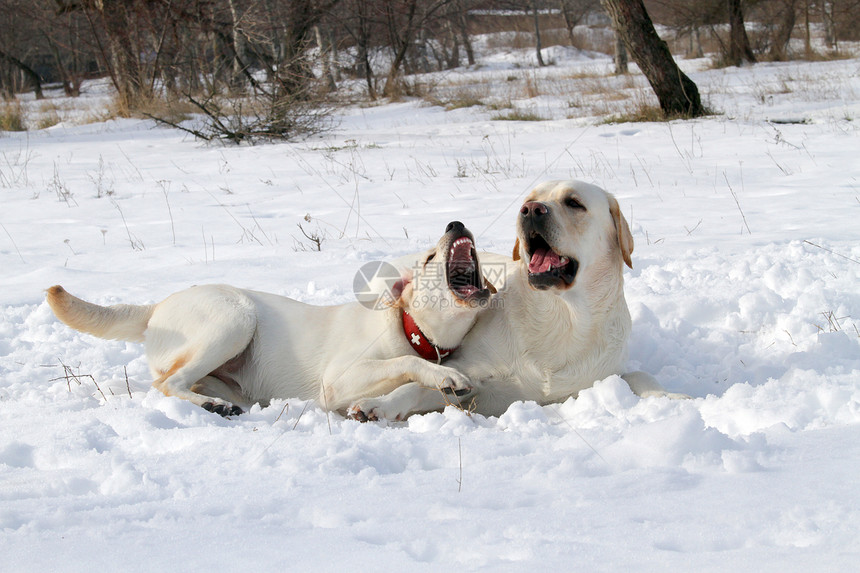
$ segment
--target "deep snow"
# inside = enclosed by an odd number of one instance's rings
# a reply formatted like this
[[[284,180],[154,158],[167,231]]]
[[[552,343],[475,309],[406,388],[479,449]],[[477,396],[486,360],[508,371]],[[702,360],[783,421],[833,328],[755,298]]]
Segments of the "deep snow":
[[[447,111],[415,101],[345,109],[338,129],[305,142],[247,147],[208,146],[142,120],[81,124],[0,137],[0,547],[2,571],[277,569],[334,571],[352,568],[427,570],[665,570],[845,571],[860,564],[860,211],[860,59],[833,62],[766,64],[744,69],[704,70],[700,62],[683,62],[718,115],[688,122],[604,124],[591,117],[565,118],[572,97],[548,95],[512,103],[552,119],[540,122],[496,122],[484,107]],[[637,242],[625,288],[634,323],[629,366],[651,371],[667,388],[695,396],[689,401],[638,399],[617,376],[598,382],[576,400],[545,407],[517,402],[501,418],[474,417],[452,408],[397,424],[352,422],[298,400],[280,401],[229,420],[151,390],[140,345],[95,339],[59,324],[43,301],[43,290],[54,283],[97,303],[153,302],[194,283],[227,282],[322,304],[350,302],[354,273],[367,261],[392,258],[430,246],[453,218],[467,223],[481,249],[510,253],[516,209],[529,188],[541,180],[574,177],[594,182],[617,195]],[[608,61],[564,52],[545,78],[611,66]],[[480,76],[510,73],[496,59]],[[323,238],[319,253],[297,227]]]

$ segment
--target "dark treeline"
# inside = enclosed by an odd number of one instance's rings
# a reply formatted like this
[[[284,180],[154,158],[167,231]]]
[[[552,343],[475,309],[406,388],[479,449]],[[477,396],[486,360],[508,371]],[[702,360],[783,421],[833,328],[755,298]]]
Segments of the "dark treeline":
[[[370,97],[391,94],[401,73],[419,69],[431,70],[474,61],[468,28],[469,11],[515,6],[511,3],[464,0],[0,0],[0,84],[5,95],[32,88],[38,95],[42,83],[61,83],[66,94],[76,96],[84,79],[109,76],[123,105],[133,109],[157,93],[206,94],[225,90],[240,91],[274,83],[293,94],[308,90],[308,81],[322,79],[331,88],[343,73],[365,79]],[[375,50],[388,49],[385,69],[378,69],[371,64]]]
[[[147,0],[0,0],[0,92],[8,99],[23,91],[32,91],[40,98],[44,84],[60,85],[70,97],[79,94],[84,79],[107,77],[115,88],[118,112],[124,114],[145,110],[154,100],[190,102],[205,113],[215,113],[224,105],[214,100],[226,96],[261,96],[268,113],[277,115],[279,107],[313,99],[335,89],[343,79],[359,79],[368,98],[402,94],[404,75],[472,64],[475,60],[473,42],[476,34],[502,30],[519,30],[531,33],[541,66],[540,49],[555,41],[576,45],[574,28],[583,24],[608,23],[601,0]],[[821,28],[829,48],[836,51],[839,41],[856,39],[860,31],[860,0],[650,0],[645,3],[654,21],[689,39],[689,52],[702,54],[703,38],[715,39],[725,64],[734,65],[764,57],[780,60],[788,56],[790,38],[806,38],[807,55],[811,54],[810,26]],[[756,25],[748,38],[743,19]]]

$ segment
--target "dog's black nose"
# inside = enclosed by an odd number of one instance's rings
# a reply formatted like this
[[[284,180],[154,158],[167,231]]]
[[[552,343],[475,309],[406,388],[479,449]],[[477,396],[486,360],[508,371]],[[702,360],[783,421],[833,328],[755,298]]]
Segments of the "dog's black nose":
[[[461,222],[457,221],[452,221],[447,225],[446,229],[446,233],[455,230],[459,232],[465,230],[465,226]]]
[[[543,216],[548,213],[548,209],[546,205],[542,203],[534,201],[530,201],[523,204],[520,211],[521,215],[525,217],[532,217],[530,216],[539,217]]]

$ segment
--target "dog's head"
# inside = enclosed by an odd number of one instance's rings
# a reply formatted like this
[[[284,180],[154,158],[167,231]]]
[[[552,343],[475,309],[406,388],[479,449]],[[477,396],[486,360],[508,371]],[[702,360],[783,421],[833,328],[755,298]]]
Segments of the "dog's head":
[[[414,288],[411,302],[412,308],[436,303],[456,309],[471,309],[482,306],[490,295],[490,291],[484,283],[472,233],[460,221],[453,221],[447,225],[445,232],[438,241],[436,246],[424,253],[422,259],[413,269],[412,283]]]
[[[437,345],[455,347],[473,323],[478,311],[487,306],[492,289],[485,285],[472,233],[459,220],[448,224],[444,233],[435,247],[425,252],[418,261],[414,261],[410,279],[401,296],[401,305],[415,317],[420,326]]]
[[[513,254],[514,260],[520,260],[527,268],[529,285],[538,290],[568,290],[576,284],[577,278],[597,266],[611,264],[621,268],[622,261],[632,268],[633,239],[627,223],[614,196],[589,183],[573,181],[547,181],[533,189],[520,209],[517,221],[517,239]]]

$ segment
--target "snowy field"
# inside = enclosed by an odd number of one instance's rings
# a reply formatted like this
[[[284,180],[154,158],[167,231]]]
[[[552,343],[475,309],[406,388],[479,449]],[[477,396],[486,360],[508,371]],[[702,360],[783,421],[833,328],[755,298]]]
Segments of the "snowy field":
[[[708,70],[700,60],[683,62],[717,116],[684,122],[607,124],[595,117],[566,115],[609,94],[549,93],[511,103],[541,115],[546,121],[497,121],[485,106],[448,110],[417,101],[344,109],[337,129],[305,142],[244,147],[209,146],[144,120],[118,120],[81,125],[70,120],[46,130],[0,136],[0,571],[404,570],[411,571],[849,571],[860,564],[860,76],[860,59],[831,62],[762,64],[746,69]],[[625,288],[634,324],[629,368],[651,371],[670,390],[690,394],[694,400],[637,399],[616,376],[599,382],[577,399],[545,407],[517,402],[500,418],[473,417],[453,408],[395,423],[356,423],[293,399],[227,419],[153,390],[140,345],[96,339],[61,325],[44,302],[44,289],[56,283],[95,303],[151,303],[193,284],[226,282],[324,305],[353,301],[352,278],[362,264],[425,249],[436,241],[450,220],[460,219],[474,232],[479,249],[511,253],[517,208],[535,182],[574,177],[598,184],[617,195],[637,241]],[[609,86],[610,60],[561,51],[540,79],[558,93],[559,79],[585,70]],[[524,72],[509,60],[494,59],[479,71],[448,74],[437,81],[508,85],[505,75]],[[99,103],[98,86],[90,84],[89,102]]]

